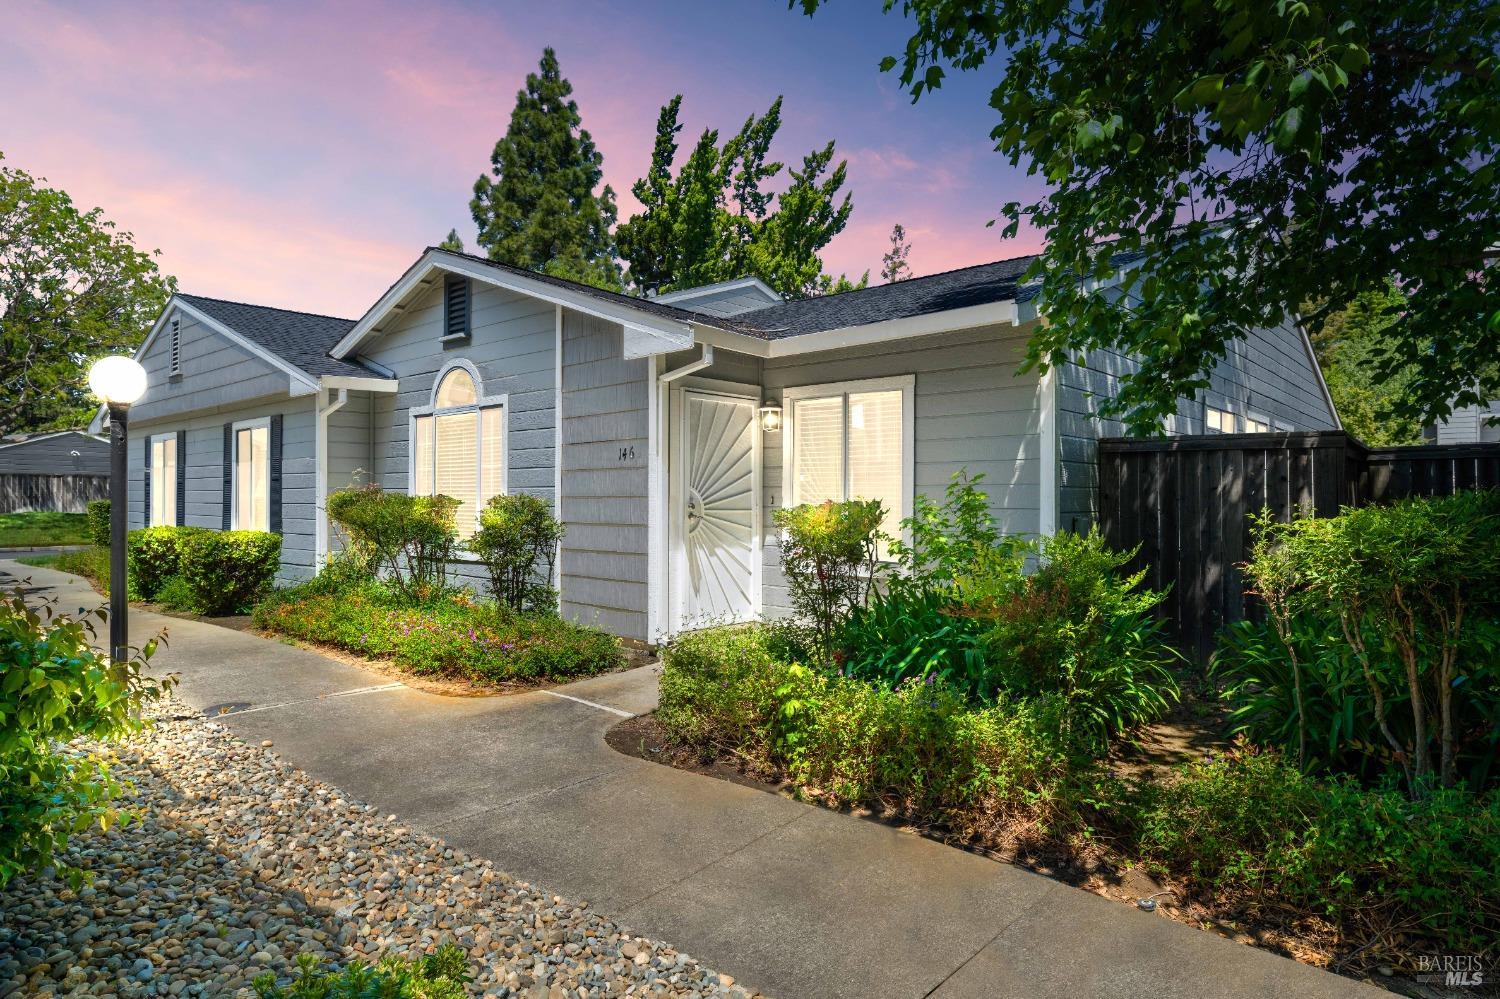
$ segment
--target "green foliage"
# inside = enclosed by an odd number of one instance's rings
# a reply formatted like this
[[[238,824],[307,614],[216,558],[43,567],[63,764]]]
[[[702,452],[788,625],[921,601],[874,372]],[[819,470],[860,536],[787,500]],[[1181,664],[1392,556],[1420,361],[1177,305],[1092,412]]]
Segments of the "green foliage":
[[[111,504],[109,499],[89,501],[86,506],[86,514],[90,541],[93,545],[107,549],[112,543],[111,517]]]
[[[915,683],[893,690],[776,659],[772,653],[767,630],[757,625],[710,629],[681,636],[664,652],[658,720],[672,737],[707,752],[726,750],[769,772],[783,774],[836,805],[877,804],[923,822],[942,822],[961,837],[1002,828],[1046,826],[1058,831],[1076,827],[1083,775],[1093,771],[1069,757],[1056,700],[1006,701],[979,709],[942,683]]]
[[[804,157],[801,170],[789,169],[790,183],[775,197],[762,187],[778,178],[785,164],[768,161],[770,147],[781,124],[781,97],[776,98],[764,116],[750,115],[738,133],[720,147],[718,130],[706,129],[674,177],[682,95],[677,95],[660,110],[650,171],[631,188],[644,210],[619,226],[617,240],[635,291],[653,294],[752,275],[782,294],[795,297],[863,287],[868,275],[857,284],[824,274],[819,253],[845,227],[853,207],[849,195],[837,199],[847,175],[843,161],[828,171],[834,155],[832,142]]]
[[[616,669],[623,662],[619,642],[607,634],[548,615],[519,614],[493,604],[477,602],[465,593],[452,593],[414,602],[383,583],[370,583],[332,593],[315,583],[273,593],[254,608],[256,626],[295,638],[327,644],[372,658],[387,659],[416,674],[449,675],[490,683],[592,675]]]
[[[89,542],[93,525],[85,514],[67,513],[48,511],[28,511],[0,514],[0,548],[82,544]]]
[[[181,575],[170,577],[163,582],[156,592],[154,600],[166,610],[197,614],[205,612],[194,590]]]
[[[1423,795],[1433,780],[1447,787],[1467,778],[1476,789],[1496,780],[1495,758],[1500,737],[1500,673],[1494,665],[1500,648],[1500,492],[1489,490],[1346,510],[1336,517],[1275,524],[1266,513],[1258,518],[1246,574],[1268,612],[1265,625],[1243,624],[1232,631],[1217,667],[1230,683],[1227,692],[1238,722],[1248,733],[1282,746],[1304,766],[1335,766],[1366,774],[1373,767],[1399,769],[1412,795]],[[1287,719],[1275,719],[1270,712],[1289,708]]]
[[[483,174],[475,181],[470,209],[478,231],[478,243],[492,260],[617,291],[621,282],[611,234],[617,215],[614,191],[606,183],[600,191],[603,158],[588,131],[583,128],[571,84],[562,76],[554,49],[544,48],[538,73],[528,74],[525,87],[518,95],[505,136],[496,142],[491,157],[493,180]]]
[[[191,597],[191,603],[197,612],[212,615],[245,613],[269,588],[280,565],[282,535],[269,532],[242,530],[238,531],[199,531],[187,536],[182,543],[179,572]]]
[[[467,994],[464,986],[471,980],[466,952],[454,943],[443,943],[431,954],[412,959],[387,956],[372,967],[356,960],[337,973],[324,970],[317,955],[304,953],[297,956],[298,975],[285,987],[278,985],[274,975],[268,972],[257,976],[251,983],[259,999],[463,999]]]
[[[183,546],[189,538],[208,531],[198,527],[156,526],[129,531],[127,544],[130,590],[133,598],[149,601],[155,599],[158,590],[169,578],[181,575]]]
[[[109,592],[110,564],[110,552],[108,548],[90,547],[74,551],[63,552],[56,555],[22,559],[25,564],[46,566],[84,577],[102,594],[107,596]]]
[[[21,170],[0,167],[0,338],[0,437],[21,431],[79,426],[88,422],[97,407],[86,384],[87,360],[108,354],[130,354],[158,317],[176,282],[160,273],[153,255],[135,249],[131,233],[118,231],[98,207],[81,213],[66,194]]]
[[[878,500],[851,500],[838,503],[807,504],[775,511],[774,522],[782,530],[781,557],[794,612],[815,628],[825,656],[831,655],[837,628],[853,609],[864,606],[876,579],[877,555],[884,509]]]
[[[139,711],[147,703],[164,695],[174,681],[148,678],[144,671],[158,644],[155,638],[129,659],[113,663],[93,650],[94,621],[106,618],[103,608],[76,618],[59,612],[49,603],[29,607],[24,587],[0,596],[0,889],[17,873],[55,866],[78,882],[83,872],[66,867],[59,855],[71,836],[95,824],[106,829],[123,817],[110,803],[120,789],[100,754],[64,747],[74,739],[112,740],[140,728]]]
[[[468,549],[482,561],[490,576],[492,593],[498,601],[515,611],[529,610],[555,612],[557,596],[551,585],[553,570],[564,528],[554,517],[548,502],[528,494],[493,496],[481,511],[479,527],[467,543]]]
[[[882,266],[880,274],[882,282],[889,284],[909,279],[914,276],[908,259],[913,247],[907,242],[906,233],[903,224],[897,223],[893,225],[890,240],[890,246],[882,258]]]
[[[327,499],[328,516],[347,534],[356,557],[364,560],[371,571],[380,572],[409,599],[419,600],[442,593],[446,586],[448,563],[453,559],[457,545],[455,518],[458,501],[448,496],[413,496],[384,490],[373,484],[334,491]]]
[[[989,73],[997,80],[989,99],[999,118],[990,135],[1006,158],[1044,180],[1038,200],[1004,206],[1007,237],[1024,222],[1046,235],[1045,247],[1025,279],[1039,281],[1039,309],[1051,320],[1032,334],[1030,364],[1057,363],[1086,348],[1111,347],[1140,361],[1112,405],[1137,433],[1156,433],[1179,399],[1208,387],[1211,369],[1243,330],[1280,324],[1300,303],[1318,302],[1311,327],[1399,275],[1410,296],[1375,367],[1377,380],[1411,375],[1396,409],[1419,419],[1500,397],[1500,365],[1474,363],[1500,356],[1500,260],[1490,251],[1500,227],[1500,89],[1495,86],[1500,35],[1500,6],[1486,0],[1434,4],[1405,0],[1380,0],[1355,6],[1322,0],[1277,5],[1241,0],[1188,5],[1109,0],[1084,5],[1052,0],[975,7],[962,0],[905,0],[885,4],[910,20],[913,31],[902,54],[882,62],[917,99],[942,85],[948,68]],[[1095,294],[1096,283],[1119,276],[1125,294]],[[809,14],[824,0],[800,0]]]
[[[1377,447],[1424,444],[1420,419],[1394,411],[1400,400],[1407,395],[1415,371],[1410,366],[1395,374],[1378,372],[1378,360],[1396,347],[1387,331],[1406,307],[1407,297],[1393,281],[1384,290],[1361,292],[1347,307],[1327,317],[1313,344],[1344,429],[1366,444]]]
[[[1276,753],[1242,750],[1186,766],[1176,780],[1147,788],[1138,806],[1136,838],[1140,855],[1189,880],[1196,891],[1237,898],[1267,908],[1294,906],[1318,912],[1355,933],[1380,932],[1398,925],[1404,933],[1437,941],[1456,952],[1479,952],[1500,935],[1500,793],[1477,796],[1465,791],[1441,790],[1416,803],[1395,790],[1367,790],[1347,779],[1311,779]]]
[[[438,244],[438,248],[452,252],[458,253],[462,253],[466,252],[462,238],[457,234],[456,229],[450,229],[449,234]]]

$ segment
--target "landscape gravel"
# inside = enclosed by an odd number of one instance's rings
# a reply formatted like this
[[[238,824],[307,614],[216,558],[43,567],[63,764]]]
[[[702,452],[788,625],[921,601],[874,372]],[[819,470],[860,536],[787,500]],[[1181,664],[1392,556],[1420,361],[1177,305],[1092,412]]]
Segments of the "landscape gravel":
[[[134,784],[123,803],[141,815],[139,821],[74,837],[68,860],[91,873],[92,881],[76,891],[52,874],[15,878],[0,895],[0,996],[250,996],[250,979],[267,971],[288,982],[299,952],[315,953],[330,967],[391,954],[414,956],[453,941],[470,954],[473,995],[543,997],[665,996],[748,996],[745,988],[663,943],[638,936],[578,902],[561,899],[403,824],[280,761],[271,746],[247,744],[174,699],[156,709],[156,723],[143,735],[108,749],[118,756],[114,771]]]

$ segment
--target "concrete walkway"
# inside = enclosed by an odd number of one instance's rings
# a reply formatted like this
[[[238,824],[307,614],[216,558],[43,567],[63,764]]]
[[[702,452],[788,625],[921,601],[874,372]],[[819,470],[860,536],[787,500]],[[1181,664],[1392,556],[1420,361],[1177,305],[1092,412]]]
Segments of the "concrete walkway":
[[[181,674],[180,696],[195,706],[236,705],[222,720],[245,740],[271,740],[285,760],[373,805],[565,897],[580,900],[773,996],[997,997],[1331,997],[1388,994],[1095,896],[1034,874],[878,825],[751,789],[617,754],[603,737],[622,718],[654,708],[657,676],[651,667],[574,683],[556,691],[487,698],[454,698],[429,694],[295,647],[210,625],[135,612],[130,631],[137,644],[165,625],[170,643],[155,662]],[[81,579],[0,561],[0,574],[25,575],[69,609],[101,602]]]

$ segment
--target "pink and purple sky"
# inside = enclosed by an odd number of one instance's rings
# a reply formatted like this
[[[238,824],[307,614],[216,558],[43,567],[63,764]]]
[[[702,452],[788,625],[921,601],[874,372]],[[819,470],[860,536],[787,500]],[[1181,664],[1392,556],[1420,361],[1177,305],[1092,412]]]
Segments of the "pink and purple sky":
[[[838,3],[809,20],[776,0],[674,2],[497,2],[121,3],[8,0],[0,52],[0,143],[6,165],[45,177],[85,208],[98,205],[144,248],[160,248],[162,265],[188,292],[352,317],[360,315],[420,252],[455,227],[473,249],[469,190],[507,124],[514,97],[546,45],[554,45],[626,218],[637,206],[628,189],[648,164],[657,112],[674,93],[684,93],[684,148],[706,125],[728,131],[784,93],[783,125],[774,154],[789,163],[832,137],[849,164],[852,222],[824,253],[829,269],[876,277],[892,223],[907,226],[916,274],[925,274],[1033,251],[1039,243],[1034,233],[1007,242],[985,224],[1006,200],[1034,197],[1041,183],[1008,165],[989,143],[988,76],[958,77],[914,107],[877,61],[902,49],[908,26],[871,3]]]

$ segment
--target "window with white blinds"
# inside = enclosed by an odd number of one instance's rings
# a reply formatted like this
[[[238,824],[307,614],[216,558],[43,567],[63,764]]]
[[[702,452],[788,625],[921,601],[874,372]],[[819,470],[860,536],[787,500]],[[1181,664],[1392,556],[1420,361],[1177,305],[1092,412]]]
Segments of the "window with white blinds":
[[[177,439],[175,434],[154,436],[150,442],[151,453],[150,474],[150,526],[175,526],[177,507]]]
[[[270,429],[267,422],[256,425],[236,427],[235,432],[234,479],[234,529],[269,531],[269,498],[270,488],[269,443]]]
[[[788,389],[785,394],[789,451],[786,491],[790,505],[859,499],[879,499],[886,510],[882,529],[889,537],[900,537],[900,521],[911,512],[913,471],[910,437],[912,383],[909,378],[843,385]]]
[[[454,516],[461,540],[469,538],[477,528],[479,512],[491,497],[504,493],[505,477],[505,427],[503,402],[481,398],[475,377],[466,368],[456,367],[444,375],[433,390],[434,405],[414,414],[412,424],[412,495],[446,495],[460,501]]]

